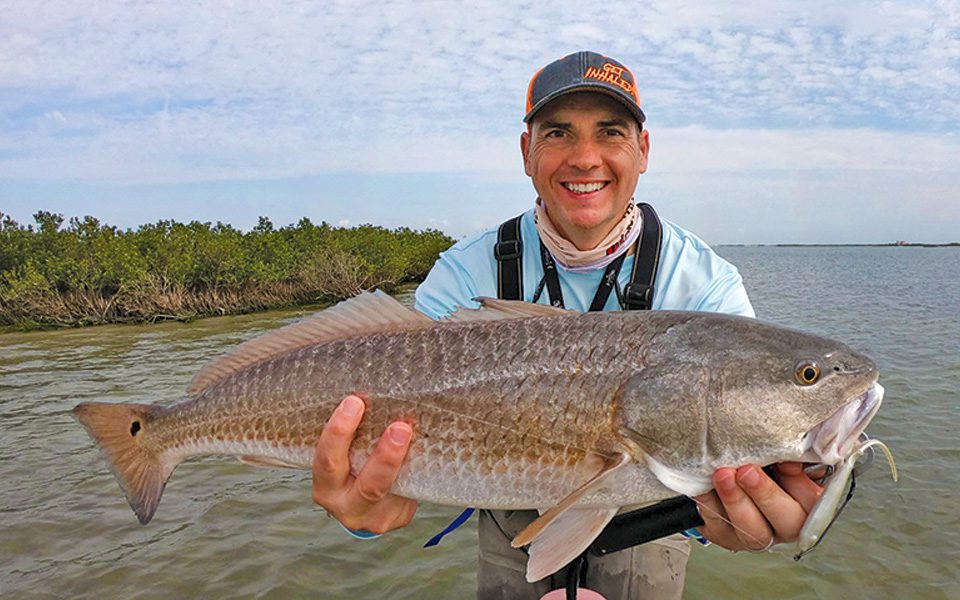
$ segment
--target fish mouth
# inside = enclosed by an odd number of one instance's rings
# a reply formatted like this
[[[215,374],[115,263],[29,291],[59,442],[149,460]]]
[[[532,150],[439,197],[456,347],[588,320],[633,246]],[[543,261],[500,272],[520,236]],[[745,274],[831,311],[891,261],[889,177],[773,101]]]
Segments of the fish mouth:
[[[860,436],[880,408],[885,390],[881,384],[874,382],[866,391],[844,405],[831,416],[804,434],[803,443],[804,452],[800,460],[805,462],[835,465],[849,456],[858,445]]]

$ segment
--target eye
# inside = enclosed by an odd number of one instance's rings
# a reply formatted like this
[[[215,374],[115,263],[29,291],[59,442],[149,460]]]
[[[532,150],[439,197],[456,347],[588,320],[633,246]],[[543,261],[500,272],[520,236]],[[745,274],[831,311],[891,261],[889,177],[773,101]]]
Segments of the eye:
[[[549,138],[557,138],[565,136],[565,131],[558,129],[548,130],[544,135],[544,137]]]
[[[625,133],[619,129],[612,129],[612,128],[606,130],[606,135],[611,136],[621,136],[625,135]]]
[[[795,380],[801,385],[811,385],[815,383],[819,380],[821,374],[820,369],[816,363],[812,361],[802,361],[795,367]]]

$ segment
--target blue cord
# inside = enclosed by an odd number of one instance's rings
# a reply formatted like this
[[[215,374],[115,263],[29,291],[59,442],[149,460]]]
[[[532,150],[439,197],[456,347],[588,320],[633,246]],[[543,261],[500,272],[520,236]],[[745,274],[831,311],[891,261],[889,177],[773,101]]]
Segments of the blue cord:
[[[446,527],[440,532],[435,535],[426,542],[423,547],[426,548],[438,545],[442,538],[456,529],[466,522],[474,512],[474,508],[467,508]]]

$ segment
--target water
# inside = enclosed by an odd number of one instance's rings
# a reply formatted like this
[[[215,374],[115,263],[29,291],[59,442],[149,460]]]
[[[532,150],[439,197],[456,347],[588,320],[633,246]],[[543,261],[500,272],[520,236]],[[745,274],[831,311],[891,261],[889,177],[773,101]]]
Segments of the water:
[[[179,397],[199,366],[238,342],[298,318],[302,310],[146,326],[117,326],[0,336],[0,597],[179,597],[458,598],[471,597],[475,584],[475,531],[473,522],[428,551],[419,546],[460,511],[454,508],[422,505],[412,526],[368,543],[351,539],[310,502],[309,473],[247,467],[227,458],[184,463],[171,479],[154,521],[141,527],[82,429],[69,412],[79,401],[168,402]],[[885,404],[868,431],[891,446],[903,478],[895,485],[880,464],[859,480],[858,493],[821,547],[798,564],[784,554],[732,554],[718,548],[696,548],[688,572],[686,598],[960,598],[960,452],[956,428],[960,420],[960,249],[887,248],[720,248],[720,252],[740,266],[760,317],[842,339],[876,358],[887,390]]]

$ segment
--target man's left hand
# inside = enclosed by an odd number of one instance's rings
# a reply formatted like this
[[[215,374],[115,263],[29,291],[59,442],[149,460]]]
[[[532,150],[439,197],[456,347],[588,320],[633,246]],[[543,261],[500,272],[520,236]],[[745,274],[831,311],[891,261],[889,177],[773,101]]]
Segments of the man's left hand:
[[[779,463],[774,468],[774,478],[769,477],[758,465],[746,465],[736,469],[730,467],[718,469],[713,476],[714,490],[697,497],[705,524],[698,528],[703,536],[712,542],[730,550],[764,550],[776,543],[786,543],[795,541],[808,515],[822,492],[822,488],[805,474],[801,463]]]

